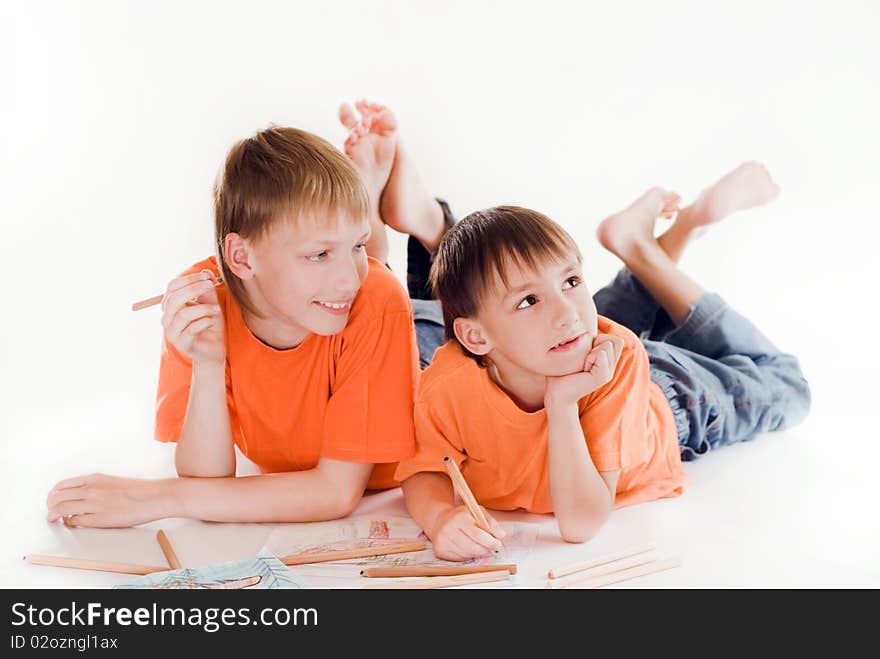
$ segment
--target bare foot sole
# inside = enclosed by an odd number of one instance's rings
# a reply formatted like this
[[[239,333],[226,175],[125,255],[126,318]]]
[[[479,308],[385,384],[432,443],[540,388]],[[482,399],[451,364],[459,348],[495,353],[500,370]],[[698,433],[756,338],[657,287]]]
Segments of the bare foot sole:
[[[655,242],[653,233],[656,220],[660,217],[671,217],[677,211],[680,198],[679,194],[660,188],[651,188],[628,207],[602,221],[597,230],[597,238],[605,248],[624,260],[631,255],[633,249]]]
[[[754,161],[747,161],[724,176],[717,182],[702,192],[686,217],[681,217],[682,222],[686,220],[689,227],[694,228],[717,222],[734,212],[762,205],[772,200],[778,196],[780,189],[773,181],[764,165]]]

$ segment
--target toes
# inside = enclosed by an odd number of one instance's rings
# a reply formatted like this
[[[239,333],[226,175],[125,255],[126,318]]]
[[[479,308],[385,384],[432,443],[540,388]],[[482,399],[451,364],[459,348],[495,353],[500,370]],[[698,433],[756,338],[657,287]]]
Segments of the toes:
[[[342,103],[339,108],[338,115],[340,121],[346,129],[351,130],[358,124],[358,120],[355,111],[349,103]]]

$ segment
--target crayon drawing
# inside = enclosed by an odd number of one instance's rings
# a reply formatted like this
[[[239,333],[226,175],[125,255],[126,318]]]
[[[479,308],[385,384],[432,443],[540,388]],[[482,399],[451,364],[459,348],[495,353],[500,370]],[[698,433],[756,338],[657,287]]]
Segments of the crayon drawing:
[[[119,589],[258,589],[303,588],[302,583],[294,578],[294,574],[274,556],[262,553],[255,558],[149,574],[128,583],[114,586]]]

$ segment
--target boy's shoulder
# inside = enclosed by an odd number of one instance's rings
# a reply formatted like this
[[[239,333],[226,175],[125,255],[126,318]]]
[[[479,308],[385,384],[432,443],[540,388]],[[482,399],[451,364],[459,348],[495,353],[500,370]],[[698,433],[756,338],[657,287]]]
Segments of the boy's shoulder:
[[[619,337],[624,340],[625,348],[635,348],[633,349],[644,351],[644,346],[638,336],[625,326],[614,321],[607,317],[598,315],[598,332],[601,334],[610,334]]]
[[[355,298],[352,308],[349,323],[362,316],[373,318],[389,314],[405,312],[412,313],[409,297],[402,284],[387,266],[372,257],[368,257],[368,273]]]
[[[454,400],[463,395],[472,400],[473,396],[481,378],[486,377],[485,369],[481,368],[472,358],[465,354],[460,345],[454,340],[449,340],[435,351],[432,362],[421,374],[419,385],[418,402],[424,402],[444,400]]]

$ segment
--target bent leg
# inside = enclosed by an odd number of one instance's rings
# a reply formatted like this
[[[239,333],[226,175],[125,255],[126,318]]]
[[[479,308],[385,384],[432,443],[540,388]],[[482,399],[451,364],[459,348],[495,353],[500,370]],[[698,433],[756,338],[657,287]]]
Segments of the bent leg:
[[[782,352],[747,319],[727,305],[719,295],[708,293],[699,300],[683,323],[662,341],[644,341],[651,365],[652,378],[664,391],[676,417],[683,459],[688,460],[719,446],[752,439],[759,433],[787,429],[806,418],[811,402],[810,388],[795,357]]]

